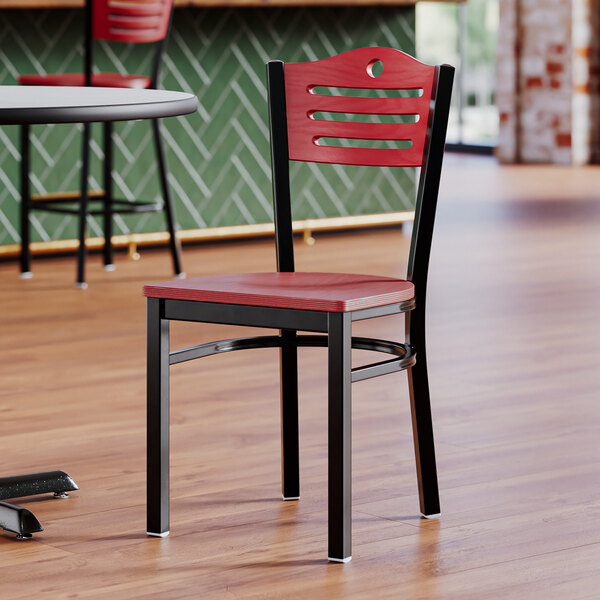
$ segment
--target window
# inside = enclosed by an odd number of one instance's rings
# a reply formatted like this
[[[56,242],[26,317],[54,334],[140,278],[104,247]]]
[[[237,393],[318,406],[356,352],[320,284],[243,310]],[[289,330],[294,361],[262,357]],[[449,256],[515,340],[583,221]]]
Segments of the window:
[[[416,38],[417,58],[431,64],[448,63],[457,67],[447,142],[464,146],[495,147],[498,134],[498,113],[495,103],[495,71],[497,38],[499,15],[499,0],[469,0],[461,4],[425,2],[418,3],[416,10]]]

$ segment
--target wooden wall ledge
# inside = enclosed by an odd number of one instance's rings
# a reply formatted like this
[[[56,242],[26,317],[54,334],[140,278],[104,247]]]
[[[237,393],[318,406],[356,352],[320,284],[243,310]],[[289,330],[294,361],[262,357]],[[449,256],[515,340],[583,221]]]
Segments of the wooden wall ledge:
[[[210,7],[225,6],[255,6],[320,6],[342,5],[346,6],[359,5],[413,5],[422,0],[175,0],[176,7],[200,6]],[[85,0],[0,0],[0,9],[62,8],[78,8],[83,6]],[[465,0],[434,0],[440,2],[450,2],[454,3],[467,1]]]

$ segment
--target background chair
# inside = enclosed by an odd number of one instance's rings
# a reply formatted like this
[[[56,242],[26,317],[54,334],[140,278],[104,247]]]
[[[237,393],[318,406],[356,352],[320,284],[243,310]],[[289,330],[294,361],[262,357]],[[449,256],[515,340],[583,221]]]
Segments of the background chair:
[[[421,513],[428,518],[440,513],[425,347],[425,306],[427,275],[454,70],[449,65],[427,66],[399,51],[386,48],[362,48],[316,62],[285,64],[276,60],[267,64],[278,272],[213,276],[144,286],[148,307],[148,388],[148,476],[147,483],[148,535],[163,536],[169,532],[169,365],[222,352],[261,347],[280,347],[283,487],[283,500],[299,499],[298,402],[297,347],[302,346],[328,347],[328,457],[329,561],[346,562],[351,559],[351,382],[408,369]],[[340,164],[421,167],[407,280],[354,274],[295,272],[289,180],[289,159]],[[278,328],[281,334],[221,341],[169,352],[169,321],[173,320]],[[352,321],[406,313],[406,343],[351,336]],[[324,87],[395,90],[393,97],[348,97],[319,91]],[[351,348],[384,352],[393,358],[351,369]],[[396,115],[396,122],[374,124],[364,117],[350,123],[346,115]],[[398,147],[364,148],[364,140],[402,141]],[[321,120],[314,118],[326,111],[338,120]],[[379,61],[384,71],[377,77],[373,69]],[[298,330],[317,332],[322,335],[297,335]],[[405,97],[397,90],[413,90],[412,97]],[[330,144],[331,139],[343,140],[343,145]]]
[[[119,87],[126,88],[158,88],[165,39],[169,29],[173,0],[136,0],[125,2],[117,0],[86,0],[85,17],[84,73],[20,75],[18,79],[19,83],[27,85]],[[112,123],[104,123],[104,191],[93,193],[93,198],[102,202],[101,208],[89,210],[90,193],[88,189],[90,143],[90,123],[83,124],[81,184],[79,193],[58,193],[46,197],[32,196],[30,189],[30,125],[23,125],[21,131],[21,277],[31,277],[30,233],[29,210],[41,210],[79,216],[79,245],[77,259],[77,286],[85,288],[85,243],[87,215],[103,215],[105,244],[104,249],[105,270],[113,270],[112,223],[114,213],[122,214],[164,210],[170,237],[170,246],[175,274],[182,277],[180,244],[175,234],[175,216],[168,184],[167,165],[161,137],[160,121],[156,118],[152,122],[163,203],[131,202],[113,198],[112,172],[113,166]],[[156,43],[151,76],[93,72],[93,40],[132,43]],[[80,204],[76,209],[71,206],[73,202]]]

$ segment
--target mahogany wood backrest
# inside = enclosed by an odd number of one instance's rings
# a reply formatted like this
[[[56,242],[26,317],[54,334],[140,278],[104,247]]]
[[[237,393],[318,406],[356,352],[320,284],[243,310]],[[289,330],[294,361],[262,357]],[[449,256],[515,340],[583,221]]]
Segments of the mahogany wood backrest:
[[[135,43],[156,43],[151,77],[152,81],[151,87],[158,87],[159,78],[165,39],[169,30],[174,0],[86,0],[84,64],[85,81],[86,85],[91,85],[91,77],[93,65],[93,40],[102,40],[112,42]]]
[[[399,51],[389,48],[360,48],[329,58],[313,62],[285,64],[285,81],[289,158],[295,160],[342,164],[392,166],[421,166],[435,67],[426,65]],[[416,122],[372,123],[361,117],[359,122],[355,115],[375,115],[412,116]],[[406,148],[360,148],[359,140],[403,141]],[[362,90],[379,90],[396,93],[385,97],[359,97]],[[348,146],[326,145],[327,138],[343,139]],[[373,75],[373,68],[378,61],[384,69],[378,77]],[[328,113],[337,120],[324,120],[317,117],[322,113]],[[413,97],[401,97],[400,92],[416,92]],[[343,120],[343,115],[354,115],[354,121]],[[332,94],[329,88],[338,88],[338,94]],[[354,95],[339,95],[345,89]]]
[[[448,65],[432,66],[424,64],[404,53],[390,48],[371,47],[357,49],[326,59],[303,63],[285,63],[271,60],[267,65],[277,262],[278,271],[294,271],[293,239],[289,174],[289,160],[355,165],[421,167],[415,211],[415,218],[409,258],[408,279],[415,282],[418,303],[420,295],[424,303],[429,260],[454,73],[454,68]],[[370,123],[362,115],[394,115],[399,118],[393,123]],[[360,97],[360,90],[385,90],[387,97]],[[363,147],[362,140],[382,140],[384,147]],[[345,88],[351,95],[333,95],[330,88]],[[334,121],[314,118],[323,112],[333,116]],[[384,68],[378,76],[375,67],[378,62]],[[396,148],[385,147],[387,140],[396,143]],[[331,139],[343,141],[340,145],[329,144]],[[343,116],[352,115],[352,122]]]
[[[93,38],[99,40],[133,43],[141,43],[156,42],[164,39],[167,33],[173,4],[173,0],[93,0],[92,4]]]

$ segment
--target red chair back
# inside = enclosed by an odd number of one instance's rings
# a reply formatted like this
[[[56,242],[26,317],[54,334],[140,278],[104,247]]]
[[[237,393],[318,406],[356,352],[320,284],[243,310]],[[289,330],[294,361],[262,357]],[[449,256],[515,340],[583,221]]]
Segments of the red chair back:
[[[161,41],[166,37],[167,33],[173,4],[173,0],[92,0],[92,38],[99,40],[133,43],[145,43]]]
[[[413,232],[409,260],[408,277],[417,287],[417,305],[425,299],[427,275],[454,73],[454,68],[449,65],[428,66],[396,49],[369,47],[349,51],[333,57],[306,63],[286,63],[271,60],[267,65],[276,242],[278,271],[294,272],[293,234],[290,189],[289,160],[370,166],[420,167]],[[364,118],[353,120],[360,115],[387,115],[391,123],[376,123]],[[387,97],[361,97],[362,90],[387,90]],[[359,140],[384,141],[383,147],[361,147]],[[344,88],[353,95],[333,95],[330,88]],[[318,120],[315,113],[328,113],[337,120]],[[327,145],[327,137],[343,141],[339,146]],[[379,60],[384,67],[380,74],[373,68]],[[386,147],[388,141],[401,142],[400,147]],[[354,116],[350,122],[343,114]],[[413,115],[407,123],[404,115]]]
[[[312,62],[285,64],[285,90],[287,114],[289,158],[293,160],[356,165],[402,166],[420,166],[422,161],[435,71],[435,67],[424,64],[402,52],[391,48],[368,47],[354,50],[329,58]],[[336,118],[342,113],[357,115],[385,115],[398,117],[394,123],[379,123],[367,122],[364,117],[350,122],[342,117]],[[393,140],[397,148],[363,148],[358,140]],[[321,86],[332,88],[351,88],[354,95],[335,95],[315,90]],[[361,90],[394,90],[394,96],[387,93],[385,97],[360,97]],[[331,113],[335,120],[320,120],[314,115],[322,112]],[[383,70],[378,77],[373,72],[373,67],[378,61],[383,65]],[[342,145],[327,145],[327,138],[343,139]],[[408,114],[410,122],[405,122]]]

